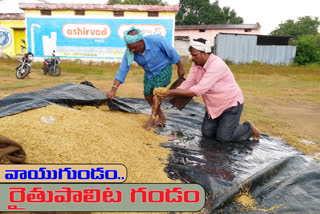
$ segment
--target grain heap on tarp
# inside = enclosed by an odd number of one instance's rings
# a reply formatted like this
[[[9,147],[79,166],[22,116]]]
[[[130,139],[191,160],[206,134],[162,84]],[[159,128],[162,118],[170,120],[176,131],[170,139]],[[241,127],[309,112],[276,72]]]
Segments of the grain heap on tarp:
[[[107,106],[99,109],[95,107],[85,106],[80,110],[64,107],[57,105],[49,105],[49,106],[32,110],[11,116],[4,117],[0,119],[0,133],[14,139],[21,144],[27,155],[26,163],[35,163],[39,164],[52,163],[120,163],[126,165],[128,172],[128,176],[126,182],[160,183],[173,182],[164,171],[165,166],[169,151],[159,146],[160,142],[167,142],[166,138],[149,131],[143,130],[142,125],[147,119],[147,115],[123,113],[124,112],[112,112],[107,110]],[[50,118],[55,120],[43,120],[40,118]]]

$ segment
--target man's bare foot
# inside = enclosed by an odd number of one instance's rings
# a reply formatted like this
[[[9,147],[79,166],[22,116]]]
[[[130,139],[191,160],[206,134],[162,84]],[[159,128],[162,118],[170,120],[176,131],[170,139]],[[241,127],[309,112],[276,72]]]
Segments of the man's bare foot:
[[[156,122],[155,126],[156,125],[162,127],[162,128],[165,127],[166,119],[163,120],[159,118]]]
[[[162,113],[161,117],[159,114],[159,117],[157,121],[156,120],[156,125],[161,124],[165,124],[166,123],[166,119]]]
[[[164,125],[166,122],[166,118],[161,110],[158,112],[158,120],[156,121],[156,125],[159,125],[164,126]]]
[[[152,116],[147,123],[143,126],[144,128],[144,129],[148,130],[152,128],[156,125],[156,122],[154,118],[153,120]]]
[[[248,121],[251,125],[253,130],[253,140],[258,141],[259,141],[260,136],[260,132],[258,128],[254,125],[252,121],[248,120]]]

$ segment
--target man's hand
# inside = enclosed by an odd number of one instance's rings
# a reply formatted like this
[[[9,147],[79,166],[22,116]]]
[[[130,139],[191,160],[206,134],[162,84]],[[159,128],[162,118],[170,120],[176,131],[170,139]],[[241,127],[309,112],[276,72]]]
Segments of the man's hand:
[[[183,66],[181,62],[182,61],[180,61],[176,64],[178,68],[177,71],[178,77],[183,78],[185,74],[185,71]]]
[[[155,88],[153,91],[153,97],[154,95],[153,99],[155,100],[156,98],[160,98],[161,100],[165,98],[169,95],[168,91],[169,90],[164,87],[157,87],[159,88]]]
[[[107,97],[107,98],[111,100],[115,97],[116,93],[117,90],[120,85],[120,81],[119,81],[115,79],[114,82],[114,83],[110,91],[106,93]]]
[[[169,90],[165,91],[167,92],[160,93],[162,94],[157,95],[161,100],[167,98],[169,95]]]
[[[110,91],[106,93],[108,99],[112,100],[115,96],[116,95],[116,91],[113,89],[110,90]]]

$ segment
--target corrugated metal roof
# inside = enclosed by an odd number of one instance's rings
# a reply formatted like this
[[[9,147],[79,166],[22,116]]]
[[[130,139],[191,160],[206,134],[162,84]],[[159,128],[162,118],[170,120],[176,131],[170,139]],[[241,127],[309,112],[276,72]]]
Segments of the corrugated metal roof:
[[[0,20],[24,20],[25,18],[24,14],[22,13],[0,13]]]
[[[24,10],[78,10],[95,10],[116,11],[164,11],[171,12],[169,11],[175,12],[179,10],[179,5],[170,5],[166,6],[156,5],[118,5],[96,4],[69,4],[71,3],[66,4],[50,3],[51,4],[41,3],[21,3],[20,2],[19,7]]]
[[[175,30],[192,30],[209,29],[260,29],[260,27],[261,27],[259,23],[255,24],[221,24],[203,25],[176,25]]]
[[[284,36],[272,35],[268,35],[254,34],[237,33],[228,33],[220,32],[219,34],[234,35],[239,35],[254,36],[258,36],[273,37],[278,37],[291,38],[291,36]]]

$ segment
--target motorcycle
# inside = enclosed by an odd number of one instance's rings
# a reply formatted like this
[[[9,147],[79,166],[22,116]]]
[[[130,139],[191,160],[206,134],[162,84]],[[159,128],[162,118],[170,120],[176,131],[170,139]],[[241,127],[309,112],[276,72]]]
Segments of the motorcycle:
[[[18,79],[22,79],[26,77],[31,71],[32,62],[34,54],[32,52],[28,52],[23,55],[22,59],[19,59],[20,64],[17,68],[16,66],[16,76]],[[23,53],[26,47],[22,45],[19,45],[22,47]],[[25,46],[25,42],[23,39],[21,40],[24,44]]]
[[[45,75],[48,73],[51,76],[59,76],[61,72],[61,68],[57,65],[60,63],[60,58],[55,56],[55,50],[53,50],[52,57],[51,59],[45,59],[43,63],[44,63],[42,68],[44,76]]]

